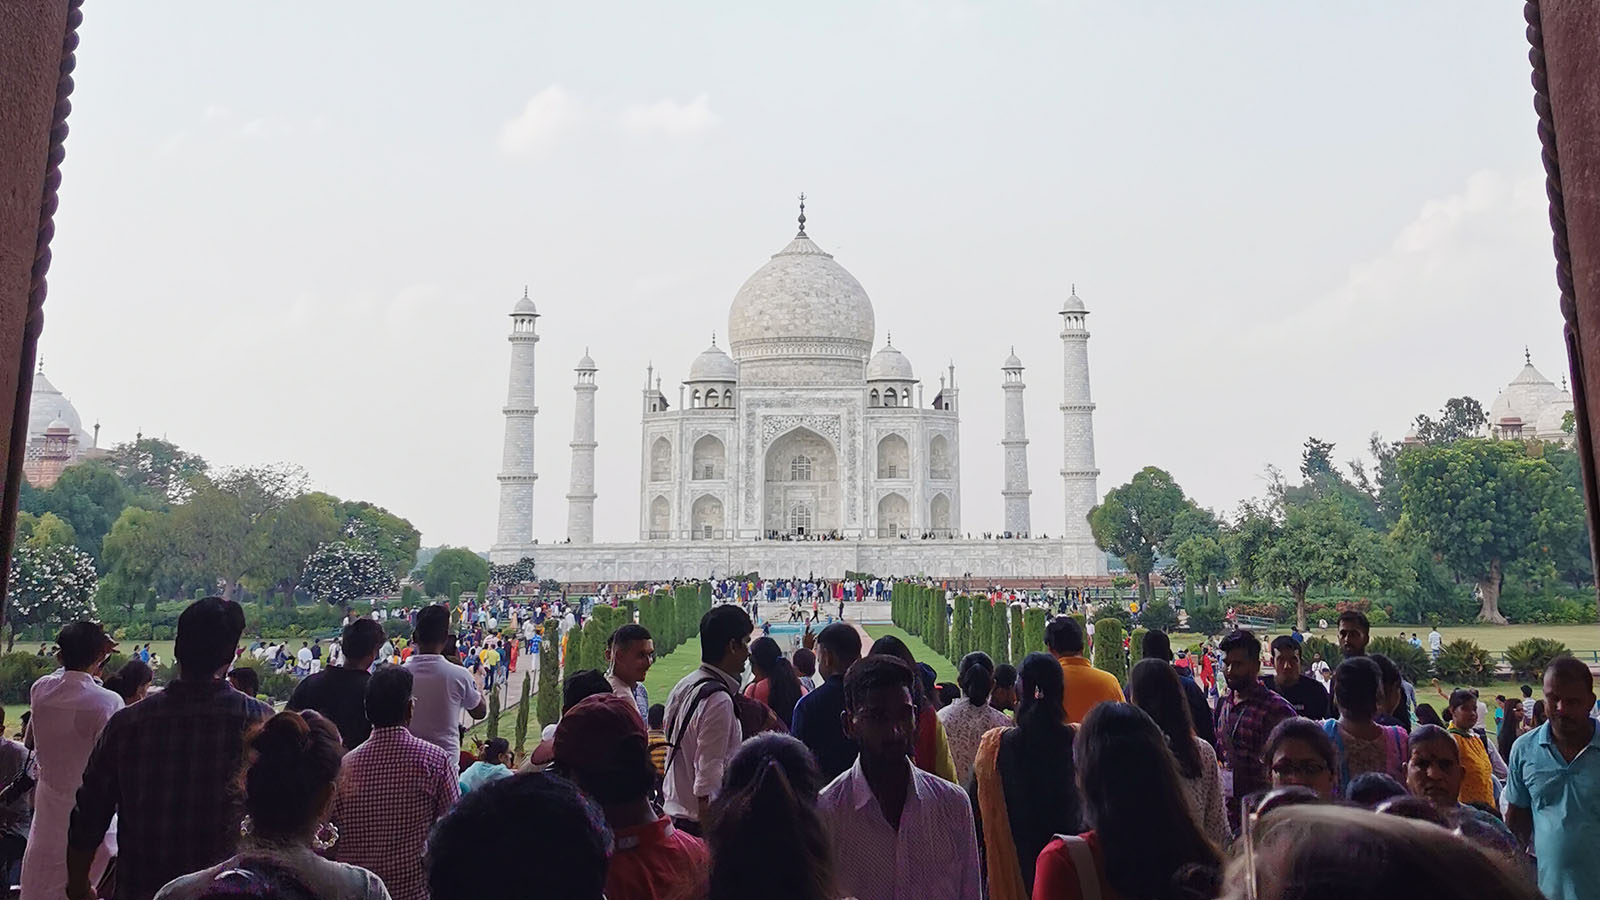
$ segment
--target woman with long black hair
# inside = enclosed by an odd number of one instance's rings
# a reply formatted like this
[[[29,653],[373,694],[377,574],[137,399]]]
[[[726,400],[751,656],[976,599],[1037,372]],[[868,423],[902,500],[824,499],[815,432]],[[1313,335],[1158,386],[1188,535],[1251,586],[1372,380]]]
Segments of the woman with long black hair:
[[[993,684],[994,665],[990,657],[981,650],[966,654],[960,661],[957,680],[962,695],[936,713],[947,735],[959,785],[965,784],[970,776],[978,745],[985,733],[993,729],[1009,727],[1012,721],[988,703]]]
[[[791,727],[794,706],[806,692],[789,660],[783,656],[778,643],[771,637],[763,636],[750,643],[750,661],[754,680],[744,691],[744,695],[767,704],[786,728]]]
[[[1081,900],[1091,896],[1151,900],[1172,900],[1214,896],[1221,859],[1218,848],[1203,834],[1191,816],[1173,755],[1159,726],[1142,710],[1128,703],[1102,702],[1093,708],[1081,726],[1075,745],[1078,781],[1090,830],[1076,836],[1062,835],[1047,845],[1038,858],[1033,900]]]
[[[1128,700],[1147,713],[1162,731],[1172,752],[1191,813],[1207,837],[1218,847],[1225,847],[1232,837],[1226,817],[1219,769],[1214,750],[1194,733],[1189,704],[1172,664],[1160,659],[1143,659],[1133,667],[1128,680]]]
[[[1058,833],[1075,834],[1082,830],[1080,800],[1075,774],[1073,745],[1076,729],[1065,721],[1063,673],[1054,656],[1035,652],[1024,659],[1018,673],[1018,707],[1015,727],[991,730],[980,740],[968,789],[974,799],[990,900],[1028,900],[1034,888],[1035,864],[1042,849]]]
[[[767,900],[835,900],[832,847],[815,805],[823,780],[807,747],[792,736],[768,733],[754,737],[742,744],[727,765],[721,789],[713,804],[707,836],[712,858],[706,900],[743,900],[757,893]]]

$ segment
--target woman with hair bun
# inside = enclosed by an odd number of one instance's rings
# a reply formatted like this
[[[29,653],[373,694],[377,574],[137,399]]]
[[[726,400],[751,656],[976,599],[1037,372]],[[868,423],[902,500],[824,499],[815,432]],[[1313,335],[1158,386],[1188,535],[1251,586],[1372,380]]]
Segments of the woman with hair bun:
[[[979,744],[985,733],[992,729],[1009,727],[1012,723],[1006,715],[988,704],[993,685],[994,662],[985,652],[975,651],[962,657],[958,670],[958,681],[961,697],[938,711],[937,716],[947,735],[958,784],[965,785],[971,775]]]
[[[247,815],[240,825],[241,849],[235,856],[207,869],[172,880],[156,894],[157,900],[196,900],[224,895],[327,900],[389,900],[388,890],[377,876],[363,868],[324,860],[318,853],[331,847],[339,836],[328,820],[344,750],[340,734],[331,721],[313,711],[280,713],[253,729],[246,737],[246,762],[239,779]]]
[[[823,781],[810,752],[802,742],[788,735],[767,732],[744,742],[728,763],[720,792],[712,807],[707,837],[712,857],[707,900],[745,900],[753,895],[751,885],[760,885],[763,900],[835,900],[832,847],[815,804]]]

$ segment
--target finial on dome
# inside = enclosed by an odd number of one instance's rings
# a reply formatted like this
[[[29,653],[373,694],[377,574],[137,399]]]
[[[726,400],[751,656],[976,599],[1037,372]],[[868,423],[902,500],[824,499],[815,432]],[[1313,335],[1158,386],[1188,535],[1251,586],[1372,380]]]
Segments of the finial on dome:
[[[886,347],[892,347],[892,331],[886,333]]]
[[[797,237],[802,237],[806,236],[805,231],[806,216],[805,215],[805,194],[802,192],[799,196],[799,214],[798,219],[799,229]]]
[[[1525,344],[1525,363],[1531,365],[1531,353],[1528,346]]]
[[[529,295],[529,286],[525,283],[524,294],[523,299],[531,299]]]
[[[711,345],[714,349],[717,346],[716,341],[716,334],[714,330],[711,337]]]
[[[43,374],[44,370],[44,358],[42,354],[40,354],[37,365],[37,374]]]

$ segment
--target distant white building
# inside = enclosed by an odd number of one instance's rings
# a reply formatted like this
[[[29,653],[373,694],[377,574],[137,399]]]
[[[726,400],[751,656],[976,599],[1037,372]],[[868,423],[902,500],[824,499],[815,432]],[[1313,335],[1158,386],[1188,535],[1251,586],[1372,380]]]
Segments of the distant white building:
[[[98,424],[94,436],[84,431],[80,414],[68,398],[45,376],[42,359],[33,378],[23,472],[29,484],[37,488],[49,488],[67,467],[81,460],[105,455],[97,446]]]
[[[796,236],[749,277],[735,295],[728,316],[728,354],[715,341],[693,361],[674,399],[665,394],[653,365],[646,371],[641,400],[642,427],[637,542],[593,545],[595,361],[580,360],[567,540],[532,543],[534,328],[537,312],[525,297],[513,312],[512,356],[498,540],[490,555],[498,563],[532,555],[541,576],[566,581],[632,580],[748,573],[839,577],[849,570],[886,575],[1054,576],[1104,574],[1105,556],[1095,545],[1086,518],[1098,495],[1089,382],[1087,309],[1074,292],[1062,305],[1065,514],[1050,541],[1031,537],[1021,361],[1013,354],[1000,366],[1007,413],[1003,453],[987,464],[1005,464],[1006,526],[970,528],[961,516],[960,402],[954,365],[941,372],[930,403],[909,359],[888,340],[875,352],[875,311],[862,284],[806,234],[803,202]],[[972,531],[1011,532],[1011,540],[962,540]]]
[[[1525,349],[1525,366],[1500,392],[1490,406],[1485,427],[1486,436],[1495,438],[1570,442],[1574,436],[1564,427],[1568,417],[1574,410],[1574,403],[1564,377],[1560,386],[1555,385],[1531,364],[1531,354]]]

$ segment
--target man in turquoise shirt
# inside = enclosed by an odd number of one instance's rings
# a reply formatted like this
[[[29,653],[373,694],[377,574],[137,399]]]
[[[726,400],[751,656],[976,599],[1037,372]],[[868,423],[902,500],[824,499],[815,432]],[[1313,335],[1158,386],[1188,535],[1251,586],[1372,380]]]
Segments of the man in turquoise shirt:
[[[1505,788],[1508,805],[1507,825],[1524,845],[1532,837],[1538,859],[1538,886],[1549,900],[1600,900],[1600,824],[1600,730],[1588,715],[1596,700],[1593,675],[1585,664],[1568,655],[1553,660],[1545,671],[1543,683],[1549,721],[1515,741],[1508,764],[1508,778]]]

